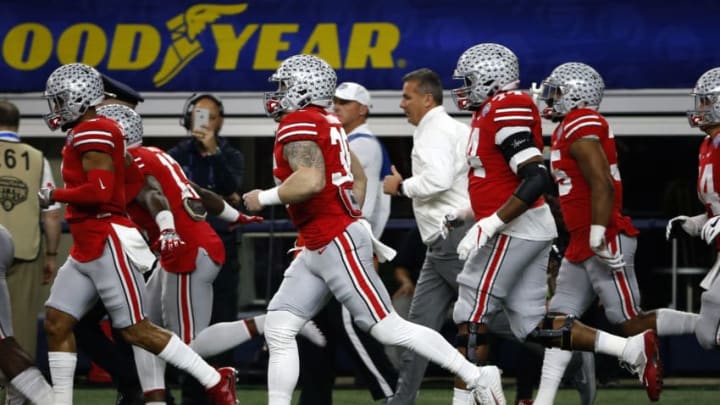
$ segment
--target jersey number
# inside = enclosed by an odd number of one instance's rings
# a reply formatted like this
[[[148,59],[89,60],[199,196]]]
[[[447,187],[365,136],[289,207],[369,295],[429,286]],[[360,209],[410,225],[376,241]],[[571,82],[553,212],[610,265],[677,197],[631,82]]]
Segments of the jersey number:
[[[709,163],[701,166],[701,175],[699,179],[698,190],[699,197],[705,205],[705,206],[709,208],[713,215],[720,215],[720,197],[714,188],[713,168],[713,164]]]
[[[200,199],[200,197],[190,185],[179,164],[169,155],[157,148],[151,146],[151,148],[155,153],[159,161],[167,168],[176,184],[180,190],[182,198]]]
[[[486,177],[486,170],[482,163],[481,159],[478,155],[479,137],[480,136],[478,128],[473,128],[471,132],[466,154],[468,164],[472,169],[471,173],[473,176],[482,178]]]
[[[342,168],[342,172],[331,172],[331,181],[338,189],[340,197],[346,209],[352,216],[357,217],[361,216],[362,212],[352,190],[353,176],[351,170],[351,157],[349,147],[347,141],[347,137],[342,128],[331,126],[330,133],[331,145],[337,145],[339,148],[339,161]]]

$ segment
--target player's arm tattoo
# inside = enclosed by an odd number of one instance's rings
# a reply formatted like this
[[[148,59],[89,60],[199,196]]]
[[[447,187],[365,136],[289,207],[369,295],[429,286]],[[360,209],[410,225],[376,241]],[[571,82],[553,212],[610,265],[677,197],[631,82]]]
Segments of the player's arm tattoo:
[[[297,141],[286,144],[283,148],[283,156],[287,159],[292,170],[295,171],[301,167],[306,167],[315,168],[324,171],[324,158],[321,150],[315,142],[311,141]]]

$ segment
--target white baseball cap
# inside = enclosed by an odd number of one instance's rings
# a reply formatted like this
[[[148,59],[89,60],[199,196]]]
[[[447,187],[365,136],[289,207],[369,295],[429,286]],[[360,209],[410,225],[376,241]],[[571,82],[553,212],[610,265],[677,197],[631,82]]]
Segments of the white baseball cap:
[[[355,101],[370,108],[372,107],[370,94],[367,89],[363,86],[357,83],[353,82],[344,82],[337,86],[335,93],[335,97],[339,99],[351,101]]]

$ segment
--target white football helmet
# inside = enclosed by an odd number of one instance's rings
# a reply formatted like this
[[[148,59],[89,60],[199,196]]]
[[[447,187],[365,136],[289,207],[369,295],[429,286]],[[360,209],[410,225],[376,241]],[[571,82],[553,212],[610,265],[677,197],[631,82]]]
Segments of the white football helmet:
[[[602,78],[598,72],[587,64],[575,62],[569,62],[557,66],[543,82],[539,99],[546,101],[548,108],[543,110],[543,116],[550,119],[562,117],[575,108],[582,105],[597,109],[602,101],[605,86]]]
[[[482,43],[474,46],[466,50],[459,58],[452,78],[464,81],[464,86],[452,90],[453,99],[460,110],[468,110],[476,108],[498,91],[516,88],[519,81],[519,66],[517,57],[512,51],[504,46],[493,43]]]
[[[61,66],[54,71],[49,77],[46,84],[46,89],[43,95],[48,101],[50,113],[42,116],[50,129],[54,131],[60,128],[64,130],[68,129],[68,125],[80,118],[90,107],[98,105],[104,98],[104,90],[102,78],[99,72],[91,66],[79,63],[74,63]]]
[[[284,112],[294,111],[305,107],[311,104],[327,108],[331,105],[336,85],[336,72],[325,60],[313,55],[299,54],[286,59],[269,79],[269,81],[278,83],[278,90],[274,92],[266,92],[264,100],[266,113],[271,117],[275,117]]]
[[[707,70],[698,80],[691,94],[694,96],[694,110],[688,111],[687,116],[691,127],[705,127],[720,124],[720,67]]]
[[[127,106],[118,104],[108,104],[102,106],[97,109],[98,114],[114,120],[121,126],[124,136],[126,149],[132,148],[142,145],[143,137],[143,126],[141,116],[135,111]]]

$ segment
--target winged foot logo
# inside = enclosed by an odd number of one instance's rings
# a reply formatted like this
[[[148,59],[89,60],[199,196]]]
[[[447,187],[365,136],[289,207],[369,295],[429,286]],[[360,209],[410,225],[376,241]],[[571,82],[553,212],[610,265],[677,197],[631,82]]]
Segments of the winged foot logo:
[[[189,62],[203,51],[202,45],[196,37],[210,25],[222,16],[235,15],[244,12],[247,8],[247,4],[227,5],[198,4],[189,8],[183,13],[177,15],[169,20],[166,25],[171,32],[172,43],[166,51],[162,66],[152,79],[157,88],[163,86],[182,70]]]

